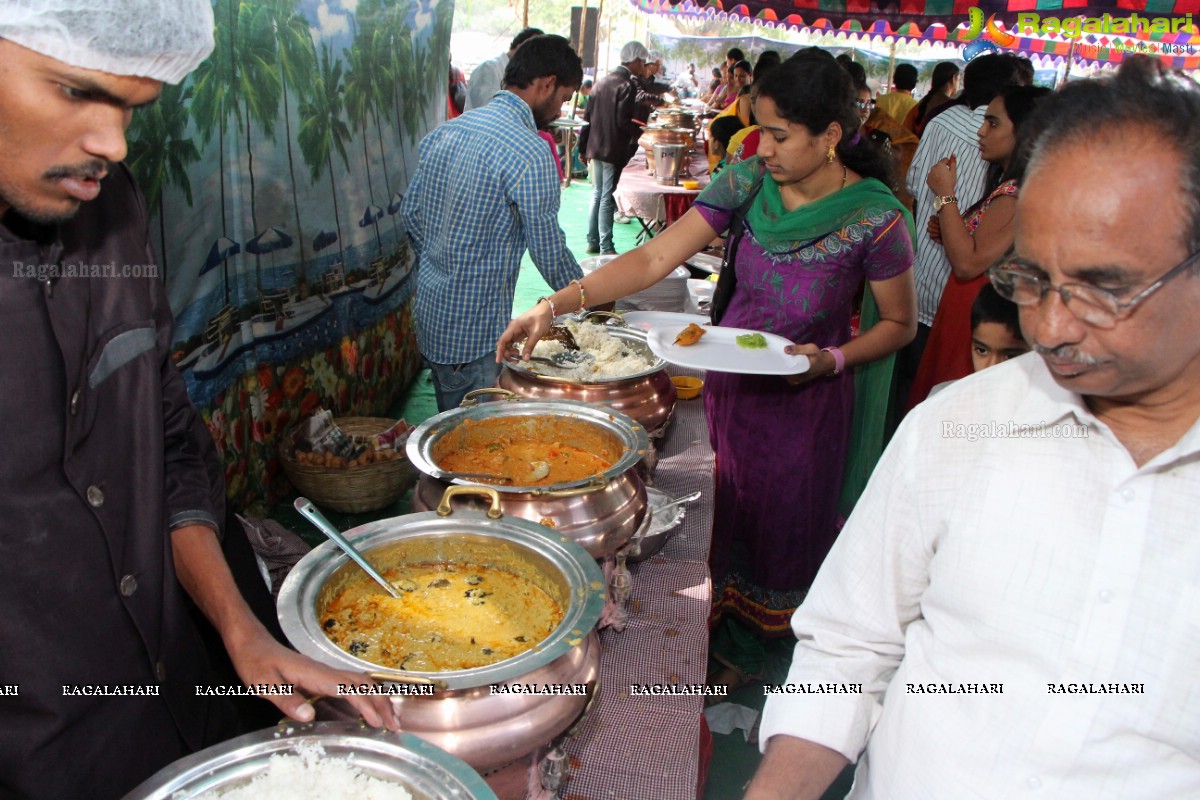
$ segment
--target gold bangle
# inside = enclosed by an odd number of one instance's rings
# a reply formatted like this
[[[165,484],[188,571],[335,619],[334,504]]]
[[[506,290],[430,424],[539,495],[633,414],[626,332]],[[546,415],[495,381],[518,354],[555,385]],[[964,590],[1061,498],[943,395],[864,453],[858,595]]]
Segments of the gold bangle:
[[[584,310],[587,306],[586,301],[586,292],[582,283],[582,279],[574,279],[570,282],[578,286],[580,293],[580,311]]]
[[[538,298],[538,303],[545,301],[548,305],[551,312],[551,320],[552,324],[557,317],[556,309],[554,304],[550,297],[546,296],[542,296]]]

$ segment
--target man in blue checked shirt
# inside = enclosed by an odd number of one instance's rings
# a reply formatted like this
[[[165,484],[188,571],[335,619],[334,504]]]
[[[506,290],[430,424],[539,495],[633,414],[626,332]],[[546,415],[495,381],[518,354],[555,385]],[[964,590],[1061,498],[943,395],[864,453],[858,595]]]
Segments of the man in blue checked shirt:
[[[495,385],[500,366],[495,362],[494,345],[509,322],[521,258],[527,247],[543,278],[556,290],[583,276],[557,222],[560,189],[554,155],[536,130],[556,119],[562,105],[582,83],[582,62],[564,37],[543,34],[527,41],[515,51],[506,69],[501,91],[486,106],[471,110],[434,130],[420,143],[418,167],[403,202],[401,214],[418,255],[415,319],[419,346],[431,369],[439,411],[455,408],[469,391]]]

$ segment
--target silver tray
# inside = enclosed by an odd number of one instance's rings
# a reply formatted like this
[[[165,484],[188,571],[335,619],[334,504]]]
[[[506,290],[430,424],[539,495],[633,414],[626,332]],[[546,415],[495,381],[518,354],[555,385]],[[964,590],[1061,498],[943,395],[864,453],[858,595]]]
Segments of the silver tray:
[[[320,743],[328,756],[345,757],[353,755],[354,764],[364,773],[382,780],[391,780],[407,789],[415,800],[497,800],[496,796],[479,775],[463,761],[411,734],[382,731],[354,723],[338,722],[297,723],[293,722],[234,738],[181,759],[164,768],[126,795],[122,800],[190,800],[207,792],[236,789],[264,771],[272,754],[293,754],[298,745]]]

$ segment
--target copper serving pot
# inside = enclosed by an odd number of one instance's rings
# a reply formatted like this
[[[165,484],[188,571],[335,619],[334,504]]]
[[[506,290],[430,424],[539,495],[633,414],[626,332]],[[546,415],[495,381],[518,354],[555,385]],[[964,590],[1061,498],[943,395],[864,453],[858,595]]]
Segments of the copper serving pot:
[[[296,650],[330,667],[371,675],[378,681],[414,692],[413,684],[429,684],[429,695],[399,694],[391,696],[405,730],[433,744],[485,773],[540,749],[573,727],[587,710],[596,694],[600,649],[595,629],[604,602],[605,582],[599,566],[582,548],[547,528],[501,513],[498,493],[486,486],[451,488],[437,512],[419,513],[368,523],[344,533],[374,566],[386,568],[389,564],[442,562],[494,565],[534,576],[564,609],[563,620],[549,636],[528,651],[488,666],[441,672],[399,672],[345,652],[326,637],[321,628],[322,611],[346,584],[366,577],[331,541],[316,547],[296,565],[281,588],[276,608],[283,631]],[[450,510],[454,493],[485,493],[491,498],[488,513]],[[510,690],[514,686],[585,687],[580,693],[532,694]],[[493,692],[492,686],[505,686],[509,691]]]
[[[638,143],[645,153],[649,172],[654,173],[654,163],[653,144],[684,144],[690,150],[695,148],[695,132],[693,128],[677,127],[661,127],[651,126],[644,129]]]
[[[657,111],[655,116],[656,124],[670,128],[681,128],[694,131],[696,127],[696,115],[691,112],[674,109],[661,108]]]
[[[499,387],[524,397],[542,400],[567,400],[601,404],[627,415],[643,426],[650,437],[662,437],[671,419],[678,397],[676,388],[665,371],[666,362],[650,353],[655,360],[648,369],[620,378],[599,378],[588,383],[576,382],[539,373],[535,365],[511,359],[505,363],[498,381]],[[650,350],[645,343],[645,332],[628,326],[619,316],[605,312],[591,312],[586,317],[605,316],[614,318],[617,327],[610,325],[607,332],[611,335]]]
[[[626,545],[638,530],[647,514],[646,488],[635,467],[648,450],[649,440],[645,427],[621,413],[589,403],[564,400],[526,400],[508,391],[509,401],[465,406],[438,414],[416,428],[407,441],[406,452],[413,465],[421,472],[411,500],[415,511],[436,508],[450,484],[477,485],[472,479],[457,477],[439,465],[438,456],[465,423],[492,420],[505,420],[534,427],[522,434],[548,441],[570,441],[574,428],[581,437],[602,437],[622,454],[603,474],[587,479],[540,486],[496,485],[489,487],[497,491],[503,513],[549,527],[579,545],[596,558],[610,556]],[[454,497],[454,505],[459,508],[479,507],[477,497]]]

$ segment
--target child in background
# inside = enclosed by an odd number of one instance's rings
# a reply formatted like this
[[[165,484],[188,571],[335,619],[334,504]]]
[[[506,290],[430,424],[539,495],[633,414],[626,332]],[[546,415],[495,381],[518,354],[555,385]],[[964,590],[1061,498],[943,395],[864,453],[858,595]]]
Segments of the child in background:
[[[709,137],[710,158],[715,155],[720,159],[715,162],[711,174],[715,175],[725,166],[730,139],[746,126],[736,115],[731,115],[714,119],[710,128]]]
[[[972,343],[972,357],[973,371],[977,372],[1029,352],[1031,348],[1021,334],[1017,305],[999,295],[990,283],[981,289],[971,309]]]
[[[981,288],[971,308],[971,354],[973,371],[977,372],[1029,352],[1031,348],[1023,338],[1020,330],[1018,305],[1001,297],[989,282]],[[930,396],[950,385],[956,381],[946,381],[933,387]]]

